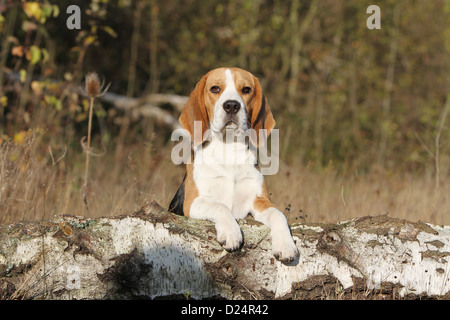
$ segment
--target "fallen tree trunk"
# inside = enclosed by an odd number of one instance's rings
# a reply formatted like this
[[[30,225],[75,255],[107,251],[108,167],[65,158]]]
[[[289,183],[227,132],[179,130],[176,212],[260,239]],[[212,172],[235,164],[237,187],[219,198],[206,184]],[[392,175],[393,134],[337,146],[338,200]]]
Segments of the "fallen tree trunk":
[[[180,127],[178,120],[178,116],[175,116],[167,110],[160,107],[163,105],[171,105],[177,114],[181,113],[189,97],[172,94],[148,94],[137,98],[133,97],[129,97],[115,93],[107,92],[97,98],[101,101],[110,104],[117,109],[127,113],[133,119],[147,118],[147,117],[156,119],[160,123],[174,130]],[[17,84],[22,84],[20,73],[14,72],[5,73],[7,80]],[[82,91],[80,87],[73,86],[69,86],[66,90],[80,94]],[[54,83],[59,83],[59,81],[50,79],[50,81]],[[60,88],[64,88],[61,82]]]
[[[240,252],[228,253],[217,243],[213,223],[191,219],[171,214],[154,202],[132,215],[108,218],[90,219],[73,216],[57,216],[47,221],[20,223],[0,227],[0,298],[55,299],[118,299],[171,297],[245,299],[318,299],[333,298],[337,299],[450,297],[450,227],[440,227],[420,222],[414,223],[385,216],[365,217],[334,224],[296,224],[291,226],[293,235],[300,252],[299,258],[291,264],[282,264],[272,257],[268,228],[250,218],[239,221],[244,234],[245,244]]]
[[[174,117],[170,112],[159,107],[161,105],[168,104],[172,105],[177,112],[180,114],[189,97],[166,94],[152,94],[146,95],[140,98],[127,97],[122,95],[108,92],[98,98],[103,102],[109,103],[114,107],[122,111],[128,112],[132,119],[137,119],[147,117],[154,118],[159,122],[173,129],[180,128],[177,117]]]

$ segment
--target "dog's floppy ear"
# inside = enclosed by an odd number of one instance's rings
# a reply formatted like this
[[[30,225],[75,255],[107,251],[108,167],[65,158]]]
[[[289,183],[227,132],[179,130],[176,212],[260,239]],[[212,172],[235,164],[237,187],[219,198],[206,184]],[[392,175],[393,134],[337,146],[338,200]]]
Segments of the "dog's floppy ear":
[[[185,106],[179,119],[181,126],[189,132],[194,143],[194,147],[200,144],[205,140],[204,134],[209,128],[209,120],[208,114],[206,109],[204,93],[205,86],[207,75],[205,75],[197,84]],[[199,125],[201,122],[201,131]],[[197,122],[197,125],[194,123]]]
[[[250,136],[251,141],[255,146],[260,147],[265,145],[266,140],[270,134],[275,125],[275,121],[266,98],[263,93],[259,82],[256,77],[252,76],[255,86],[255,94],[250,104],[250,115],[249,113],[250,127],[255,130],[252,130]],[[260,132],[260,129],[265,129],[265,130]]]

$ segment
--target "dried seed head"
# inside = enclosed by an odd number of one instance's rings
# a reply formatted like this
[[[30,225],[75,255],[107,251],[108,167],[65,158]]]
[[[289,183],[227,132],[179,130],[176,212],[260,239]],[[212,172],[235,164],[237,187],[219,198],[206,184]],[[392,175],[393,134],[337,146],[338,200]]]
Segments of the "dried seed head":
[[[80,91],[82,94],[92,98],[98,97],[104,95],[109,88],[109,87],[111,83],[110,83],[104,87],[104,82],[100,83],[97,73],[93,72],[86,74],[85,83],[85,88],[83,91],[80,87]]]
[[[99,95],[101,90],[101,86],[98,75],[95,73],[89,73],[86,75],[85,86],[85,90],[87,95],[91,97],[95,97]]]

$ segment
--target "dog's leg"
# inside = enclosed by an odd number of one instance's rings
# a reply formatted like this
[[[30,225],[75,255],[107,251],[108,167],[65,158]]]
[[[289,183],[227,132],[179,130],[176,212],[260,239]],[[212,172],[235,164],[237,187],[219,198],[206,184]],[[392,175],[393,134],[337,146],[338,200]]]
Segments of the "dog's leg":
[[[184,215],[183,209],[185,194],[185,184],[186,174],[181,184],[169,205],[168,211],[172,212],[179,215]]]
[[[205,219],[214,222],[217,234],[217,241],[222,245],[225,250],[230,251],[236,250],[241,246],[243,239],[241,230],[239,226],[228,207],[222,203],[218,202],[206,197],[197,197],[193,202],[190,209],[190,217],[197,219]]]
[[[275,208],[271,202],[266,198],[259,197],[255,200],[252,212],[255,220],[263,223],[271,229],[272,249],[274,256],[279,260],[283,262],[289,262],[294,260],[298,254],[298,250],[292,238],[286,218],[282,212]]]

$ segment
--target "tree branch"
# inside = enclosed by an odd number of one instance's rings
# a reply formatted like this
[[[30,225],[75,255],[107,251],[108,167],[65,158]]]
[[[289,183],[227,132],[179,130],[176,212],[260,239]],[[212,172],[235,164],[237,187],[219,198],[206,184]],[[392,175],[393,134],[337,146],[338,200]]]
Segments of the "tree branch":
[[[172,116],[172,113],[160,107],[161,105],[168,104],[173,106],[177,113],[181,113],[189,97],[171,94],[149,94],[138,98],[130,97],[110,92],[107,92],[97,98],[102,102],[111,104],[113,107],[126,112],[130,112],[131,117],[135,119],[143,117],[149,117],[154,118],[159,122],[173,129],[180,128],[177,117]],[[18,73],[13,72],[5,73],[9,81],[16,82],[20,82],[20,77]],[[79,94],[77,87],[73,87],[69,89]]]

